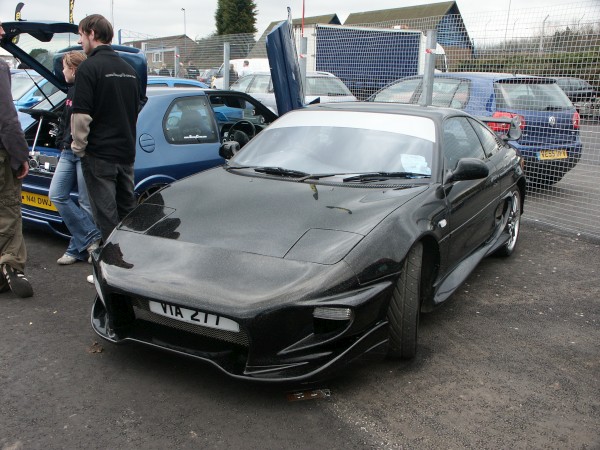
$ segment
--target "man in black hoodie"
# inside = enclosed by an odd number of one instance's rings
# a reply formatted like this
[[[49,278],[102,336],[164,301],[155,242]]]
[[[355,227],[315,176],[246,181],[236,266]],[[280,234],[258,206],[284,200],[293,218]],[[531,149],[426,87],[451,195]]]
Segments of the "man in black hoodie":
[[[24,274],[25,263],[27,258],[26,248],[22,232],[21,199],[21,190],[22,180],[28,173],[28,146],[21,128],[12,98],[10,69],[4,61],[0,60],[0,126],[0,292],[4,292],[10,289],[19,297],[29,297],[33,295],[33,290],[31,285]],[[0,40],[4,37],[5,33],[0,20]]]
[[[82,167],[94,218],[105,242],[115,226],[136,206],[134,190],[134,165],[136,146],[136,124],[140,103],[140,88],[135,70],[113,50],[110,44],[113,37],[113,28],[109,21],[101,15],[95,14],[86,17],[79,24],[79,41],[88,57],[79,67],[74,87],[73,112],[71,120],[73,141],[71,148],[76,155],[82,158]]]

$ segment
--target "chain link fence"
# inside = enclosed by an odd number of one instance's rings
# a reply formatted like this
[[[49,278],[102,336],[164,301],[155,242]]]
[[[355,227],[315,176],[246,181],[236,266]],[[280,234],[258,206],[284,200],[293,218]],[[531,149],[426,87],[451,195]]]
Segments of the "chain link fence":
[[[399,79],[405,78],[385,101],[417,102],[422,91],[421,77],[427,52],[436,52],[436,70],[433,91],[433,104],[464,109],[479,117],[514,116],[520,118],[523,135],[518,144],[526,159],[526,170],[529,181],[525,218],[577,233],[600,238],[600,185],[598,173],[600,164],[600,1],[589,1],[539,9],[517,9],[469,15],[455,14],[400,19],[393,17],[397,10],[390,10],[390,18],[381,13],[379,22],[336,26],[308,23],[301,30],[298,19],[294,20],[299,57],[309,71],[327,71],[340,78],[359,100],[363,100]],[[194,40],[179,37],[145,40],[143,47],[149,58],[149,68],[156,73],[165,64],[172,74],[195,77],[210,84],[214,71],[223,64],[224,44],[230,43],[230,60],[266,58],[265,39],[268,29],[257,41],[252,35],[215,36]],[[426,30],[436,30],[438,46],[426,49],[425,36]],[[527,76],[552,77],[557,84],[545,83]],[[199,69],[199,75],[186,69],[190,66]],[[505,74],[490,78],[481,73]],[[501,131],[502,124],[491,124]],[[301,36],[306,38],[305,48]]]

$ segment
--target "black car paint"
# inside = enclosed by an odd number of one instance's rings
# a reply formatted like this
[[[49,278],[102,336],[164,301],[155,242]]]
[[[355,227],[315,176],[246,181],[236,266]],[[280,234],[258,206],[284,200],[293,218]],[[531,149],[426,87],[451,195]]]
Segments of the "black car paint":
[[[428,310],[449,297],[481,259],[506,242],[491,215],[514,188],[524,193],[524,178],[515,149],[506,144],[489,165],[490,176],[485,179],[447,182],[448,173],[441,166],[430,184],[387,180],[386,184],[332,183],[325,179],[301,182],[251,171],[216,168],[175,183],[154,195],[136,210],[114,232],[108,245],[93,262],[103,300],[98,297],[92,311],[92,326],[100,336],[113,342],[136,341],[206,360],[233,377],[267,381],[297,381],[325,377],[364,354],[384,354],[387,346],[386,309],[405,256],[417,240],[424,243],[426,272],[435,291],[429,292],[421,309]],[[136,319],[133,307],[149,300],[162,301],[230,318],[241,324],[245,341],[232,343],[226,335],[218,339],[183,333]],[[355,313],[352,319],[322,331],[312,314],[316,305],[346,306]],[[440,122],[461,112],[427,108],[421,111]],[[349,106],[323,105],[319,108],[344,108]],[[380,108],[374,104],[365,106],[368,110]],[[469,200],[480,196],[474,206]]]

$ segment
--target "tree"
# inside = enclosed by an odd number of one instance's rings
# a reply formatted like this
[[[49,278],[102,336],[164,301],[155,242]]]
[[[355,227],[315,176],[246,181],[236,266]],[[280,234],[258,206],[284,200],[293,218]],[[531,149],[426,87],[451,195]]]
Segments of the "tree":
[[[252,0],[218,0],[217,11],[216,9],[215,18],[217,31],[217,35],[221,35],[247,33],[253,34],[257,32],[256,23],[256,17],[258,12],[256,8],[256,3]]]

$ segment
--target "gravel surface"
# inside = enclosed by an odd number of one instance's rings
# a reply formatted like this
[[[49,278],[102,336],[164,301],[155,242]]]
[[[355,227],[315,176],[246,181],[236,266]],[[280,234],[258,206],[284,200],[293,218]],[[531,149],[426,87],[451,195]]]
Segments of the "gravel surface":
[[[136,449],[171,448],[280,448],[526,449],[600,449],[600,243],[547,229],[526,220],[515,254],[510,258],[486,258],[448,303],[421,318],[418,355],[412,362],[364,361],[316,388],[328,389],[332,396],[316,400],[288,402],[287,394],[300,386],[265,386],[231,380],[206,364],[137,345],[116,346],[102,341],[91,331],[88,315],[95,290],[84,280],[91,268],[85,262],[62,268],[55,264],[67,242],[35,230],[25,232],[30,257],[27,272],[34,285],[35,297],[17,300],[11,293],[0,294],[0,446],[1,450],[72,448]]]

